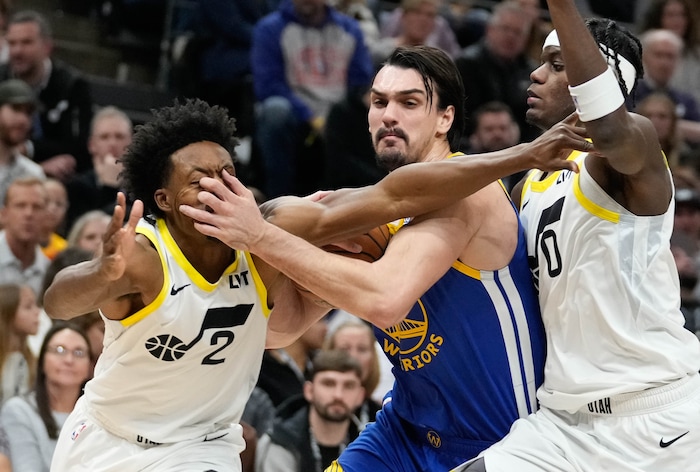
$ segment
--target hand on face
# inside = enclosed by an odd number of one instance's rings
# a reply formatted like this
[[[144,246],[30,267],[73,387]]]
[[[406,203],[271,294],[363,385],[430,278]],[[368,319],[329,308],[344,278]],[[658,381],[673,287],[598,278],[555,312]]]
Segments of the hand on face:
[[[199,183],[204,190],[199,193],[198,200],[206,206],[206,210],[197,209],[189,205],[181,205],[179,209],[181,213],[194,220],[194,227],[203,234],[217,239],[235,249],[251,251],[256,242],[260,240],[265,222],[261,214],[252,192],[248,189],[235,177],[224,170],[222,174],[223,181],[207,177],[202,178]]]

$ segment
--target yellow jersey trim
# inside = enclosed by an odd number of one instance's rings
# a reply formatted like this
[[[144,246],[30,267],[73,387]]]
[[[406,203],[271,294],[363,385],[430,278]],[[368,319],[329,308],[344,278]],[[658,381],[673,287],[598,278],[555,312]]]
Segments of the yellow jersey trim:
[[[136,233],[141,234],[148,238],[154,247],[160,259],[163,272],[163,284],[159,293],[155,299],[149,304],[124,319],[120,320],[120,323],[125,327],[129,327],[142,320],[153,312],[162,305],[167,295],[167,288],[170,284],[170,280],[164,255],[162,255],[158,249],[155,233],[150,228],[138,227],[136,229]]]
[[[255,284],[256,291],[259,297],[259,299],[265,302],[261,304],[263,313],[266,318],[270,318],[269,317],[271,310],[267,301],[267,290],[261,278],[249,252],[241,252],[246,259],[253,279]]]

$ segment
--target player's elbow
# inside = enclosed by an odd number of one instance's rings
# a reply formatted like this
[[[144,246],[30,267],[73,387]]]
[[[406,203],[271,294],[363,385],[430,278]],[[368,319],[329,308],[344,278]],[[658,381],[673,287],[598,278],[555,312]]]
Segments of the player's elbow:
[[[368,308],[367,315],[367,320],[380,329],[387,329],[396,325],[405,318],[410,308],[401,303],[397,303],[395,298],[389,296],[384,298],[381,302],[374,303]]]

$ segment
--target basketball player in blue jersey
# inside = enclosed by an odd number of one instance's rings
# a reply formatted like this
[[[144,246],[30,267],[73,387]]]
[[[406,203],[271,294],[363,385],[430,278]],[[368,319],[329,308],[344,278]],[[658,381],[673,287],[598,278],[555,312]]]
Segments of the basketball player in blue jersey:
[[[210,107],[205,102],[189,100],[158,111],[149,123],[139,128],[124,160],[124,183],[135,203],[125,226],[125,196],[121,193],[99,257],[59,273],[44,297],[46,310],[54,318],[68,319],[99,308],[106,324],[104,348],[93,377],[60,434],[51,471],[197,471],[240,472],[239,454],[245,447],[239,422],[245,405],[257,379],[265,345],[269,317],[284,319],[288,312],[317,319],[327,310],[300,296],[296,287],[278,276],[279,272],[251,254],[233,249],[195,230],[192,221],[177,210],[181,204],[197,205],[200,178],[220,176],[223,170],[233,173],[234,127],[224,108]],[[285,328],[276,328],[278,338]]]
[[[230,188],[205,178],[200,184],[212,193],[204,192],[199,197],[214,213],[184,207],[180,211],[198,221],[194,227],[233,246],[251,251],[324,300],[373,323],[378,340],[394,366],[395,384],[377,417],[343,453],[329,470],[356,472],[436,471],[449,469],[474,456],[507,433],[512,422],[537,410],[536,389],[542,383],[545,339],[527,258],[524,234],[513,205],[501,184],[493,182],[470,196],[425,215],[402,220],[380,260],[370,263],[328,253],[264,220],[251,195],[240,183],[226,175],[224,181]],[[433,47],[398,48],[377,74],[372,85],[369,125],[379,164],[398,174],[406,164],[453,159],[464,121],[463,88],[453,62],[443,52]],[[373,188],[354,192],[333,194],[326,210],[331,214],[346,205],[356,205],[361,217],[371,220]],[[289,209],[280,206],[273,221],[289,217]],[[291,212],[296,219],[309,218],[300,212]],[[327,215],[321,214],[321,227]]]

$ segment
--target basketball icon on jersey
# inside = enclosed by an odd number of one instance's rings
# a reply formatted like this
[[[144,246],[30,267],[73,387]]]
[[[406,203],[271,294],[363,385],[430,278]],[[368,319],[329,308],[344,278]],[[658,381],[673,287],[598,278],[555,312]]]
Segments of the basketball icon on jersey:
[[[213,329],[217,330],[211,337],[211,346],[218,346],[216,350],[204,358],[203,364],[217,364],[223,362],[223,358],[215,358],[214,355],[232,343],[235,337],[233,332],[228,329],[245,324],[254,306],[253,304],[244,304],[233,307],[220,307],[208,309],[198,334],[191,342],[186,343],[176,336],[171,334],[163,334],[149,338],[145,343],[145,347],[151,355],[160,360],[168,362],[175,361],[181,358],[204,337],[205,331]]]

